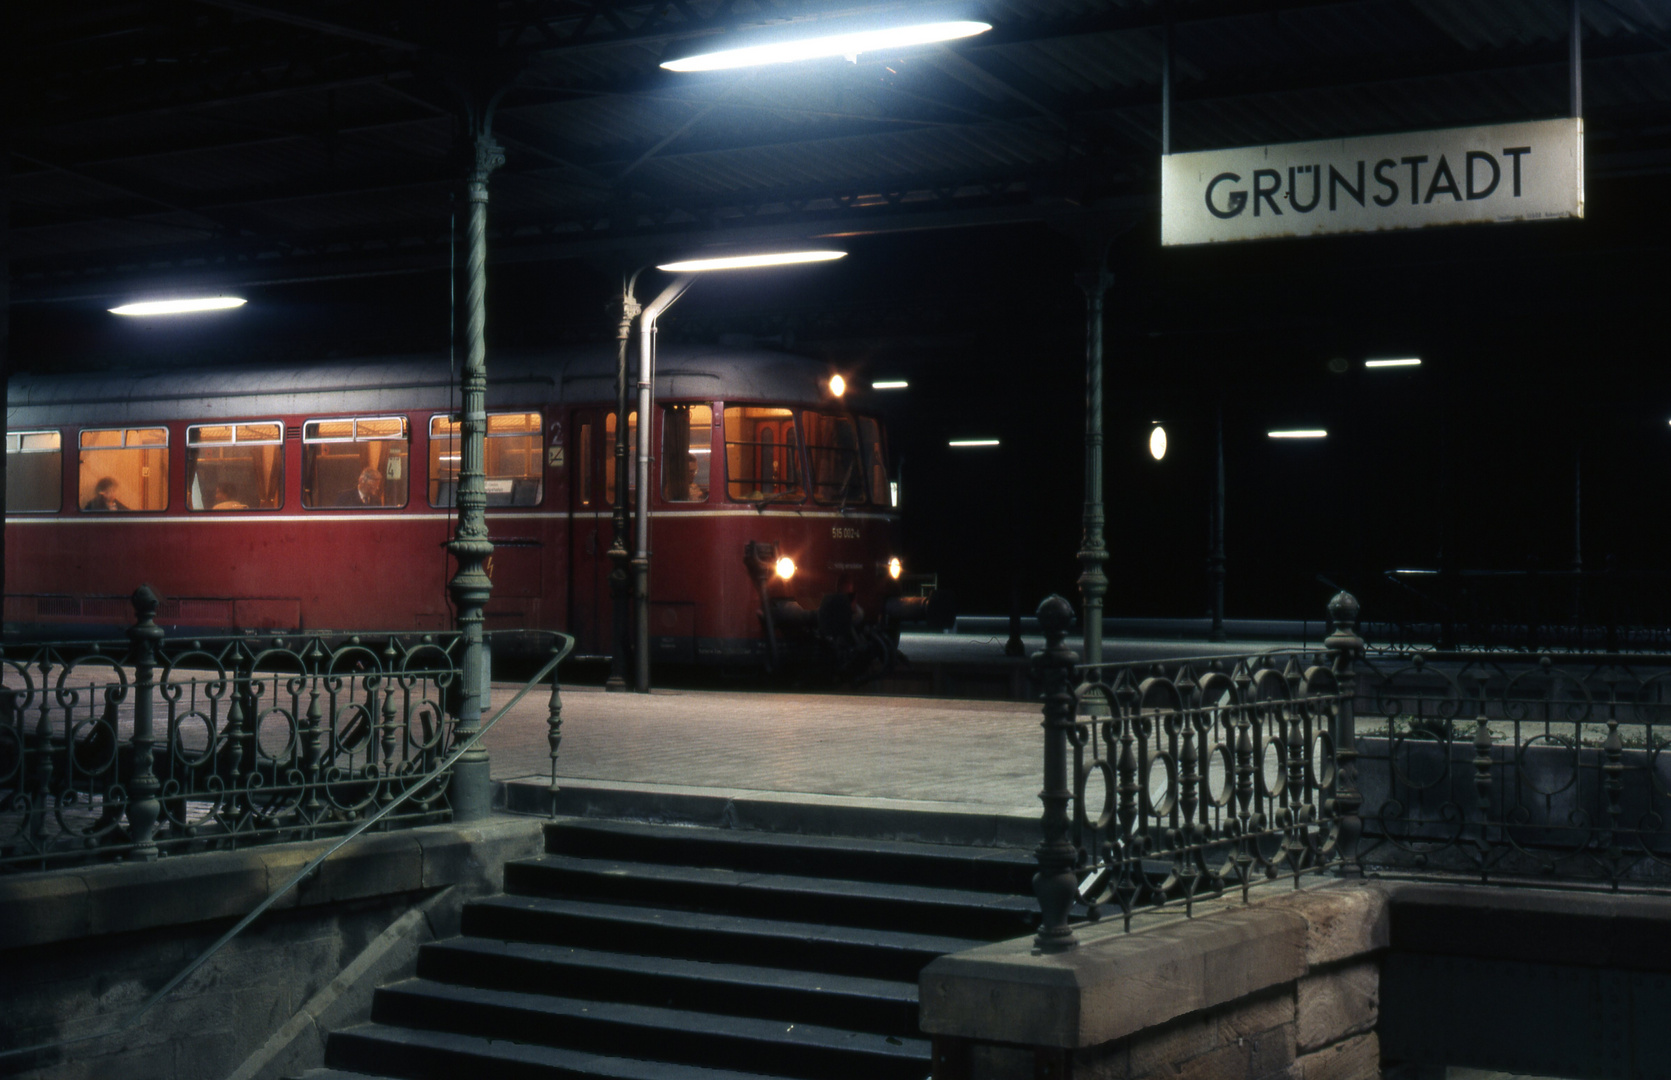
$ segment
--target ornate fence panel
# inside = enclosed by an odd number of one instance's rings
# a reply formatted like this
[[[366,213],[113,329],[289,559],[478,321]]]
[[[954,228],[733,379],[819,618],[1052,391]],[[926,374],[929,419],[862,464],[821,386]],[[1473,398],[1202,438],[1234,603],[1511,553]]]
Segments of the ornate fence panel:
[[[1404,657],[1377,657],[1360,665],[1358,715],[1362,748],[1366,862],[1393,870],[1457,872],[1487,880],[1523,877],[1552,882],[1583,882],[1656,888],[1671,886],[1671,755],[1671,669],[1660,656],[1433,653]]]
[[[1257,883],[1321,872],[1462,875],[1480,881],[1523,881],[1664,891],[1671,885],[1671,666],[1659,655],[1444,652],[1363,654],[1356,599],[1342,592],[1329,605],[1334,628],[1322,652],[1281,652],[1082,667],[1064,641],[1073,613],[1067,602],[1053,596],[1038,609],[1048,646],[1032,663],[1045,692],[1045,757],[1040,867],[1041,949],[1072,948],[1071,914],[1077,904],[1092,918],[1117,910],[1129,930],[1134,913],[1171,906],[1188,913],[1199,897],[1241,896]]]
[[[1357,604],[1343,593],[1330,605],[1338,626],[1327,653],[1275,651],[1243,656],[1076,667],[1076,656],[1062,644],[1072,611],[1060,597],[1047,600],[1038,613],[1048,646],[1034,661],[1046,689],[1045,839],[1039,850],[1040,948],[1068,948],[1074,943],[1068,917],[1072,904],[1086,905],[1092,918],[1117,909],[1128,930],[1135,912],[1173,905],[1188,913],[1199,898],[1246,894],[1256,884],[1351,864],[1357,835],[1353,726],[1353,661],[1361,644],[1351,630]]]
[[[317,637],[227,637],[166,641],[152,620],[157,598],[144,588],[134,598],[138,620],[125,645],[109,641],[42,645],[0,658],[0,870],[39,869],[60,863],[122,857],[143,859],[180,851],[312,837],[343,831],[415,786],[421,787],[386,821],[413,824],[447,819],[449,773],[431,773],[452,742],[449,700],[459,692],[461,644],[458,634],[360,637],[334,642]]]

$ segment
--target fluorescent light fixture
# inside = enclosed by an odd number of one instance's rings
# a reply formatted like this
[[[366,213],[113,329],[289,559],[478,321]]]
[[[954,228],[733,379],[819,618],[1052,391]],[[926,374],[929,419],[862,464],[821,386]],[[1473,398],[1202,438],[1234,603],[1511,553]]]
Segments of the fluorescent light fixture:
[[[111,313],[126,316],[148,316],[177,314],[230,309],[243,306],[247,300],[237,297],[222,296],[185,299],[166,300],[131,303],[108,309]]]
[[[863,53],[955,40],[981,34],[991,29],[991,24],[972,20],[944,20],[844,32],[818,34],[811,26],[806,36],[712,51],[665,61],[659,65],[664,69],[680,72],[712,71],[787,63],[819,58],[844,57],[853,62]]]
[[[872,386],[872,390],[898,390],[907,389],[909,385],[907,380],[900,379],[898,380],[889,380],[873,381]]]
[[[656,266],[659,270],[676,273],[689,273],[765,267],[836,260],[845,256],[846,252],[830,250],[813,250],[807,251],[770,253],[686,260]]]
[[[1284,430],[1271,430],[1267,432],[1268,437],[1274,439],[1319,439],[1326,438],[1328,433],[1323,429],[1286,429]]]
[[[974,439],[950,440],[947,445],[952,448],[966,448],[995,447],[1001,444],[999,439]]]
[[[1439,573],[1436,569],[1408,568],[1397,569],[1392,572],[1395,574],[1410,574],[1431,575]]]
[[[1365,360],[1364,365],[1367,368],[1406,367],[1420,366],[1423,361],[1418,357],[1378,359]]]

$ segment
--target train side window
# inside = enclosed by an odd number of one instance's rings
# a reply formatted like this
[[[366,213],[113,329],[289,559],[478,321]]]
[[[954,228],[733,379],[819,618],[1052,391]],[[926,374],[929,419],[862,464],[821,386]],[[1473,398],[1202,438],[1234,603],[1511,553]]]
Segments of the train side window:
[[[85,512],[161,511],[168,506],[168,433],[166,427],[83,430],[79,435],[78,501]]]
[[[63,486],[61,437],[58,431],[22,431],[7,434],[5,447],[6,463],[6,511],[19,513],[58,511],[61,507]]]
[[[541,414],[529,413],[488,413],[484,444],[484,481],[488,506],[539,506],[543,496],[543,443]],[[428,499],[433,507],[456,507],[456,492],[461,463],[461,422],[453,416],[437,415],[430,418]]]
[[[860,459],[858,437],[852,417],[808,412],[802,416],[807,432],[807,450],[813,481],[813,496],[817,502],[846,504],[865,500],[865,472]]]
[[[605,505],[614,506],[616,485],[615,476],[615,456],[614,449],[616,425],[616,416],[612,411],[606,415],[604,444],[601,450],[605,457]],[[637,473],[632,464],[637,455],[636,442],[637,414],[635,410],[628,413],[627,443],[629,448],[628,467],[628,501],[631,506],[636,498]]]
[[[186,431],[186,480],[188,507],[194,511],[272,510],[281,507],[283,488],[283,425],[281,420],[243,423],[191,425]]]
[[[723,431],[727,476],[727,496],[734,500],[760,502],[800,501],[806,495],[801,481],[798,449],[793,412],[786,408],[755,406],[730,406],[723,410]]]
[[[712,435],[712,408],[706,404],[677,404],[664,406],[662,469],[664,499],[677,502],[706,502],[709,496]]]
[[[891,505],[891,491],[886,462],[886,449],[881,425],[874,419],[861,416],[858,421],[861,447],[868,476],[872,502],[881,505]]]
[[[303,426],[303,456],[302,501],[306,508],[397,508],[407,505],[409,478],[408,465],[410,434],[406,416],[307,420]]]

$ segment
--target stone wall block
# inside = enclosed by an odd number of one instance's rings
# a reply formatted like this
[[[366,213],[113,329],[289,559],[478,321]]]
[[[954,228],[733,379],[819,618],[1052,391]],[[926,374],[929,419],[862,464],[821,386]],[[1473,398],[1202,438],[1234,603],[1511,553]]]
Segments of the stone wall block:
[[[1248,1080],[1259,1080],[1288,1075],[1296,1058],[1296,1025],[1291,1022],[1250,1036],[1244,1036],[1243,1041],[1249,1048]]]
[[[1297,1080],[1380,1080],[1381,1072],[1378,1039],[1373,1031],[1299,1057],[1295,1061],[1293,1074]]]
[[[1285,986],[1234,1004],[1218,1015],[1221,1042],[1231,1043],[1240,1038],[1249,1038],[1295,1022],[1295,996],[1291,989]]]
[[[1224,1046],[1216,1019],[1205,1012],[1174,1020],[1160,1027],[1138,1033],[1125,1040],[1129,1057],[1129,1076],[1142,1077],[1172,1064],[1199,1057]]]
[[[1073,1080],[1128,1080],[1133,1075],[1130,1069],[1130,1043],[1134,1040],[1126,1039],[1074,1051],[1073,1064]]]
[[[1338,963],[1388,948],[1390,943],[1389,891],[1376,883],[1340,882],[1320,887],[1286,893],[1266,901],[1261,906],[1291,912],[1305,920],[1305,963],[1311,968]]]
[[[44,872],[16,876],[7,882],[8,888],[0,892],[0,950],[8,950],[88,934],[92,927],[87,883],[80,874]]]
[[[1378,1020],[1380,970],[1377,961],[1364,961],[1312,975],[1299,981],[1297,991],[1298,1047],[1304,1053],[1374,1029]]]
[[[1034,1080],[1035,1054],[1031,1048],[976,1044],[969,1049],[970,1080]],[[1073,1080],[1082,1080],[1081,1074],[1076,1071]]]

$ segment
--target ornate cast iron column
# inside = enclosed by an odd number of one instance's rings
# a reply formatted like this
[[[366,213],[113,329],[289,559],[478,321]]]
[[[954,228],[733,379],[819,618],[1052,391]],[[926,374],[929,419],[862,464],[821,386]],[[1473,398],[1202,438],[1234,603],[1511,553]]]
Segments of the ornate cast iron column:
[[[1103,608],[1109,582],[1103,570],[1108,558],[1104,530],[1105,520],[1103,494],[1103,391],[1102,387],[1104,295],[1112,283],[1112,275],[1106,270],[1107,242],[1102,240],[1089,246],[1096,254],[1095,268],[1077,276],[1086,297],[1085,494],[1082,543],[1078,556],[1082,571],[1078,581],[1083,599],[1084,663],[1093,668],[1102,662]]]
[[[467,186],[469,209],[466,272],[466,348],[462,375],[461,464],[457,493],[458,521],[455,538],[447,545],[458,565],[449,586],[464,640],[462,691],[456,716],[455,745],[479,733],[481,716],[484,607],[491,594],[491,581],[484,567],[493,550],[485,520],[484,447],[486,420],[485,278],[488,177],[505,160],[503,150],[491,137],[491,104],[470,110],[474,160]],[[490,764],[487,751],[478,744],[457,761],[449,790],[454,821],[470,821],[488,816],[491,806]]]
[[[164,631],[153,622],[160,600],[149,585],[141,585],[131,596],[137,623],[126,632],[132,645],[135,670],[134,691],[134,727],[130,742],[132,774],[128,787],[127,819],[133,847],[131,858],[140,861],[154,861],[159,854],[154,835],[161,811],[158,795],[160,784],[154,772],[153,750],[155,743],[152,702],[157,644],[164,638]]]
[[[611,692],[624,692],[629,689],[627,679],[631,632],[629,621],[631,554],[628,544],[629,520],[628,490],[629,447],[627,432],[630,394],[628,364],[632,325],[641,310],[633,291],[639,272],[635,272],[624,286],[618,336],[614,456],[615,489],[613,494],[612,537],[608,553],[611,567],[609,577],[612,646],[610,670],[604,689]]]
[[[1069,808],[1074,795],[1068,777],[1068,750],[1075,720],[1074,672],[1077,655],[1063,644],[1074,613],[1068,601],[1055,594],[1042,601],[1036,613],[1047,647],[1033,657],[1034,673],[1044,687],[1044,782],[1040,797],[1044,807],[1041,821],[1042,839],[1035,853],[1039,869],[1033,880],[1042,918],[1034,944],[1044,952],[1064,951],[1078,945],[1067,918],[1079,890],[1076,875],[1077,850],[1069,838]]]
[[[1337,820],[1336,849],[1341,860],[1343,872],[1362,871],[1356,864],[1356,846],[1362,830],[1360,811],[1363,798],[1358,787],[1355,739],[1355,702],[1356,686],[1355,663],[1364,651],[1364,641],[1355,630],[1360,604],[1350,593],[1341,590],[1329,603],[1328,610],[1335,629],[1324,641],[1332,656],[1332,668],[1341,701],[1335,712],[1333,738],[1337,765],[1333,813]]]

